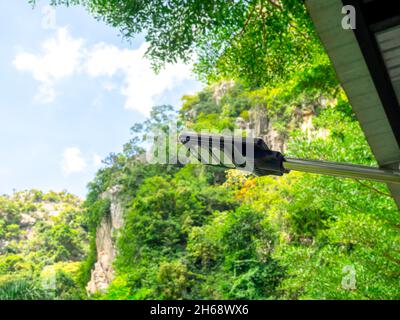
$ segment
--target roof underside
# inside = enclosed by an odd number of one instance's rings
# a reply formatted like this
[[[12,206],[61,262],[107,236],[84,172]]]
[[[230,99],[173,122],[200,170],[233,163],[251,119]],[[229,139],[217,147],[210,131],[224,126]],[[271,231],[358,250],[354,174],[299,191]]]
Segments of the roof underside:
[[[314,23],[319,36],[329,55],[341,84],[346,93],[374,155],[381,167],[398,169],[400,162],[400,109],[399,105],[400,93],[400,19],[396,11],[386,6],[387,12],[377,11],[376,1],[372,0],[357,1],[343,0],[306,0],[306,4]],[[356,30],[343,29],[342,24],[342,7],[347,4],[353,5],[356,9]],[[389,189],[400,208],[400,184],[388,184]],[[391,2],[396,4],[396,0]]]

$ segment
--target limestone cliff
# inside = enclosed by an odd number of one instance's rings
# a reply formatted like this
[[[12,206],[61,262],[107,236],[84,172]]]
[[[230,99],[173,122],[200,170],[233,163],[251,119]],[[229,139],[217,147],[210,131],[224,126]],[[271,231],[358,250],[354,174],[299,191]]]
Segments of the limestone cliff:
[[[276,151],[285,152],[286,148],[287,137],[276,129],[274,126],[274,121],[268,116],[267,109],[259,107],[260,108],[254,108],[249,110],[249,118],[247,121],[240,117],[236,118],[236,126],[242,130],[246,130],[254,137],[262,138],[271,149]],[[298,111],[298,114],[294,115],[293,120],[304,131],[312,131],[313,129],[312,122],[313,112],[305,111]]]
[[[123,224],[123,209],[122,204],[118,196],[120,190],[120,186],[114,186],[102,195],[102,197],[110,200],[110,214],[105,216],[104,216],[97,229],[96,234],[96,240],[97,260],[92,271],[90,280],[87,286],[87,292],[92,295],[96,292],[104,292],[108,287],[114,277],[114,271],[112,266],[116,251],[115,240],[119,230]]]
[[[270,117],[268,113],[268,109],[264,106],[250,108],[248,115],[248,119],[246,120],[240,117],[236,118],[236,127],[237,127],[243,130],[247,130],[252,136],[262,138],[266,143],[270,149],[284,153],[287,148],[287,136],[283,133],[278,131],[274,126],[275,120]],[[329,103],[335,103],[321,97],[318,102],[306,103],[297,107],[290,120],[287,126],[299,128],[304,132],[309,132],[307,133],[323,137],[327,135],[327,130],[316,130],[313,125],[312,120],[315,114],[316,104],[321,108],[326,108]]]

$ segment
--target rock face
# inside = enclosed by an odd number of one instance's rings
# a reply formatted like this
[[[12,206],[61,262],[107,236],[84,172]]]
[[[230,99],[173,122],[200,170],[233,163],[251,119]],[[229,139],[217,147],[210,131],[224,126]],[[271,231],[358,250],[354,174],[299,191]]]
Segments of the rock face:
[[[287,147],[286,143],[287,137],[283,134],[274,128],[274,121],[268,113],[268,108],[264,105],[259,105],[248,110],[248,119],[244,119],[239,116],[236,120],[236,127],[245,131],[252,136],[262,138],[266,143],[270,149],[284,153]],[[316,106],[326,108],[328,104],[333,103],[322,96],[320,96],[317,102],[313,101],[303,101],[296,110],[291,120],[292,125],[298,126],[302,131],[316,134],[322,137],[326,136],[328,132],[315,132],[315,129],[312,124],[312,119],[315,114]],[[213,86],[213,98],[216,104],[219,105],[222,98],[235,85],[235,81],[222,81]]]
[[[90,280],[87,285],[87,290],[88,294],[93,294],[97,292],[104,292],[108,287],[114,277],[114,271],[112,265],[116,253],[115,244],[115,239],[119,230],[123,224],[123,209],[122,204],[118,197],[118,194],[120,190],[120,186],[115,186],[106,191],[101,198],[110,200],[110,214],[105,216],[98,227],[96,233],[96,238],[97,260],[92,271]]]
[[[285,148],[285,139],[278,131],[273,128],[272,123],[269,118],[267,112],[267,108],[256,108],[249,111],[249,121],[248,128],[250,129],[253,136],[262,138],[266,143],[270,149],[278,151],[284,152]]]
[[[103,195],[105,196],[103,197],[108,197],[110,200],[111,225],[112,229],[119,230],[117,229],[121,228],[124,222],[123,217],[123,209],[122,204],[118,197],[118,194],[120,190],[120,186],[115,186]]]
[[[279,151],[283,153],[286,151],[287,145],[286,146],[287,137],[274,128],[273,123],[268,114],[267,109],[268,108],[260,106],[249,110],[249,119],[246,121],[240,117],[236,119],[236,125],[239,129],[246,130],[254,137],[258,137],[263,139],[271,150]],[[297,109],[291,121],[292,124],[298,126],[302,131],[310,134],[314,134],[320,137],[325,137],[330,133],[325,130],[319,129],[317,132],[313,126],[312,120],[315,114],[315,106],[307,104],[308,105],[303,105]],[[320,107],[325,108],[329,101],[323,100],[319,105]]]
[[[87,291],[89,294],[93,294],[96,292],[105,290],[113,279],[113,275],[112,262],[115,254],[113,245],[112,236],[112,225],[110,216],[105,216],[102,220],[96,232],[96,237],[97,259],[91,274],[91,278],[87,286]]]
[[[219,104],[219,103],[222,98],[228,91],[230,89],[235,85],[234,81],[221,81],[221,82],[215,85],[213,89],[213,98],[215,101],[218,106]]]
[[[266,143],[270,149],[278,151],[284,152],[285,148],[285,138],[276,130],[274,128],[268,116],[266,108],[259,107],[249,110],[249,118],[247,122],[243,118],[239,117],[236,120],[236,126],[240,129],[245,130],[253,137],[258,137],[263,139]]]

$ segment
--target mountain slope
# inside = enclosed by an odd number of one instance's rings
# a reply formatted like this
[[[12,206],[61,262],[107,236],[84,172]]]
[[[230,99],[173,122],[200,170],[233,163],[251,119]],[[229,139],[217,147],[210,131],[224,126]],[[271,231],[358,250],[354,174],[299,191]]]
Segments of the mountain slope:
[[[80,265],[87,252],[87,234],[83,226],[82,200],[65,192],[51,192],[45,193],[35,190],[14,193],[10,196],[0,196],[0,288],[10,287],[25,287],[20,283],[29,283],[28,289],[46,297],[69,298],[82,297],[82,291],[77,282]],[[7,296],[7,289],[2,293]]]

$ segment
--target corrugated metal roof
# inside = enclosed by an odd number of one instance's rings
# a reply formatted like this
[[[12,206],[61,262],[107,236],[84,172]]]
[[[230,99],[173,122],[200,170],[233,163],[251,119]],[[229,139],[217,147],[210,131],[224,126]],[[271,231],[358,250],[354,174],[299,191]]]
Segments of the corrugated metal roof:
[[[398,101],[400,98],[400,26],[396,26],[376,33],[377,42],[381,50],[383,58],[393,85]]]

